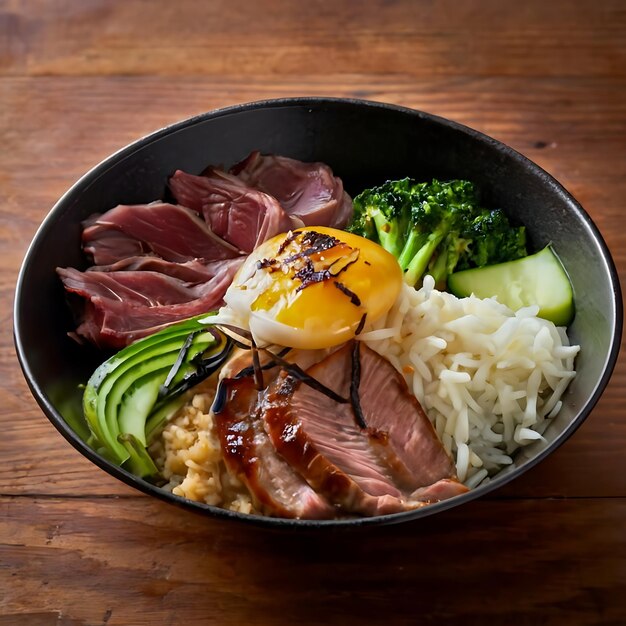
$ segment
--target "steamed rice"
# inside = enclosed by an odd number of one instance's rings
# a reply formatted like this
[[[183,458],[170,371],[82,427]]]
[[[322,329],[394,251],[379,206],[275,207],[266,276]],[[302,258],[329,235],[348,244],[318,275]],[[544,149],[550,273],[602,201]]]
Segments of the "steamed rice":
[[[494,299],[458,298],[449,293],[435,290],[433,278],[427,276],[421,289],[417,290],[405,285],[395,305],[386,316],[368,327],[359,338],[390,361],[404,376],[409,387],[425,409],[446,449],[455,459],[458,478],[471,488],[512,462],[512,453],[520,447],[541,438],[546,427],[562,406],[561,396],[575,374],[573,362],[580,346],[570,346],[565,330],[537,316],[538,306],[530,306],[514,312]]]
[[[564,328],[537,317],[538,307],[532,306],[514,312],[494,299],[462,298],[434,289],[433,279],[427,276],[420,290],[404,285],[398,300],[386,316],[367,326],[359,338],[391,362],[404,376],[409,387],[425,409],[445,448],[454,458],[459,479],[472,489],[511,462],[515,450],[538,439],[562,405],[561,396],[574,375],[574,359],[580,347],[570,345]],[[165,488],[182,497],[246,513],[256,512],[246,488],[226,470],[214,429],[210,408],[215,392],[215,381],[208,381],[165,428],[150,450],[167,483]]]

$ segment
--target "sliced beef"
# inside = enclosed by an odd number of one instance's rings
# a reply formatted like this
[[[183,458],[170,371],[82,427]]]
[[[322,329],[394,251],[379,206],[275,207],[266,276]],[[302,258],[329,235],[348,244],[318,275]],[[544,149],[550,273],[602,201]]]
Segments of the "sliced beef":
[[[282,376],[271,386],[265,398],[263,415],[269,435],[276,448],[306,479],[313,487],[344,510],[369,515],[388,513],[414,508],[432,500],[451,496],[466,490],[456,479],[453,463],[438,439],[433,427],[417,401],[407,388],[404,380],[391,364],[365,345],[360,345],[359,361],[361,377],[358,393],[360,409],[355,412],[352,403],[339,403],[288,376]],[[353,347],[346,345],[309,369],[309,374],[343,398],[351,397]],[[449,481],[437,488],[433,486],[441,480]]]
[[[274,236],[303,225],[300,221],[292,219],[283,209],[276,199],[270,195],[247,185],[241,179],[215,168],[208,168],[202,176],[195,176],[178,170],[169,180],[169,186],[178,203],[190,208],[202,215],[214,233],[242,251],[249,253],[261,243]]]
[[[399,512],[407,508],[400,491],[393,482],[389,470],[372,448],[367,434],[360,430],[348,405],[338,403],[287,376],[281,376],[270,386],[264,403],[262,417],[271,440],[278,451],[306,480],[314,489],[340,508],[345,513],[357,513],[365,515],[375,515]]]
[[[97,224],[94,219],[92,224],[83,228],[83,250],[96,264],[105,265],[113,264],[131,257],[143,256],[150,253],[150,247],[139,240],[109,225]]]
[[[129,257],[149,253],[153,253],[168,261],[185,262],[196,259],[211,261],[233,258],[241,255],[240,250],[218,237],[194,211],[185,207],[161,202],[155,202],[150,204],[138,205],[120,205],[95,218],[91,218],[84,228],[82,237],[84,251],[91,256],[96,265],[108,265]]]
[[[411,499],[426,502],[436,502],[454,497],[470,490],[456,479],[442,478],[433,484],[425,487],[420,488],[411,494]]]
[[[432,425],[415,396],[409,392],[405,380],[400,374],[388,361],[365,345],[360,344],[361,366],[359,394],[364,419],[369,431],[380,433],[394,458],[394,470],[396,477],[403,485],[412,490],[431,485],[440,479],[455,477],[455,465],[443,447]],[[342,357],[342,362],[334,363],[334,367],[351,367],[345,355],[337,355]]]
[[[269,439],[258,416],[259,407],[257,390],[250,376],[236,379],[225,379],[220,382],[225,398],[222,410],[215,414],[214,420],[227,468],[247,486],[258,508],[265,514],[290,518],[322,519],[335,517],[335,510],[328,501],[313,490],[307,483],[276,451]]]
[[[352,201],[344,189],[341,179],[334,176],[330,167],[320,162],[308,163],[286,157],[271,155],[262,155],[258,152],[253,152],[245,160],[231,168],[231,172],[237,176],[248,185],[256,188],[276,198],[285,211],[290,215],[298,217],[307,226],[328,226],[341,229],[345,227],[351,219],[353,210]]]
[[[222,304],[223,296],[241,262],[241,259],[233,259],[228,263],[222,263],[219,272],[204,283],[193,285],[174,277],[151,271],[118,271],[114,272],[94,271],[81,272],[74,269],[56,269],[67,291],[83,298],[80,324],[76,330],[77,334],[102,348],[118,349],[140,338],[157,331],[176,321],[214,310]]]
[[[151,254],[136,256],[130,256],[112,264],[91,267],[86,271],[116,272],[121,271],[147,271],[156,272],[179,279],[188,283],[196,284],[206,282],[223,271],[230,272],[233,266],[238,268],[243,261],[243,257],[210,262],[202,262],[195,259],[181,263],[171,262]]]
[[[195,211],[182,206],[157,202],[144,205],[121,205],[101,215],[93,215],[85,221],[82,237],[84,250],[96,263],[85,272],[72,269],[57,268],[67,292],[82,297],[76,306],[80,323],[73,336],[85,339],[102,348],[117,349],[179,320],[214,310],[223,304],[223,297],[235,273],[245,258],[244,253],[216,235]]]

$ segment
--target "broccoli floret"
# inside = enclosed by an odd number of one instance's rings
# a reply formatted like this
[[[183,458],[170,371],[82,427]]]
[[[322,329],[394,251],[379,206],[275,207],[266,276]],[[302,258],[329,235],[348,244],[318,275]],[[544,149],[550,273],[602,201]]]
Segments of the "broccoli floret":
[[[407,270],[411,262],[418,252],[428,243],[432,241],[435,232],[445,216],[445,210],[437,199],[430,193],[426,182],[415,186],[410,213],[410,218],[405,241],[398,259],[399,264],[403,270]]]
[[[395,181],[388,181],[381,186],[366,190],[353,199],[354,215],[349,231],[376,241],[389,252],[397,257],[400,253],[404,244],[411,208],[411,195],[412,181],[408,178]]]
[[[426,272],[431,273],[440,287],[445,287],[447,276],[457,269],[480,266],[518,258],[526,255],[524,228],[512,228],[502,210],[491,211],[480,208],[474,184],[463,180],[419,182],[406,178],[398,181],[389,181],[378,187],[364,191],[354,199],[355,215],[349,230],[378,242],[397,258],[404,273],[405,283],[418,285]]]
[[[463,236],[470,240],[471,244],[459,260],[457,270],[466,269],[473,267],[480,267],[513,260],[527,256],[525,227],[512,227],[505,213],[501,209],[491,210],[484,210],[475,217],[464,232]]]
[[[461,236],[459,232],[455,231],[448,234],[439,247],[435,256],[429,264],[426,273],[432,275],[438,288],[442,289],[446,288],[447,276],[457,269],[460,259],[465,256],[470,245],[471,241]]]
[[[449,267],[454,267],[456,261],[452,262],[453,252],[459,245],[459,233],[466,228],[475,215],[477,202],[475,188],[469,181],[455,180],[448,182],[433,181],[423,185],[421,192],[424,197],[419,204],[413,207],[412,214],[411,227],[406,244],[398,260],[405,273],[405,281],[413,286],[419,282],[428,268],[440,275],[442,281],[447,275]]]

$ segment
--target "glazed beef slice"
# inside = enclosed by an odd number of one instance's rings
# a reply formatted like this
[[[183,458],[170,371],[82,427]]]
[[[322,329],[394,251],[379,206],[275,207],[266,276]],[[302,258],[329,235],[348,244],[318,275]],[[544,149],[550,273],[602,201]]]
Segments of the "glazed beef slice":
[[[349,398],[353,381],[353,358],[359,359],[360,381],[357,392],[360,411],[350,402],[341,403],[286,375],[280,376],[267,391],[262,414],[266,429],[275,448],[306,480],[312,487],[344,511],[368,515],[386,514],[414,508],[443,494],[447,497],[466,490],[456,479],[452,461],[441,444],[430,422],[417,401],[407,388],[403,378],[390,363],[363,344],[355,354],[352,344],[348,344],[308,370],[312,377],[344,398]],[[446,488],[429,488],[443,479]]]

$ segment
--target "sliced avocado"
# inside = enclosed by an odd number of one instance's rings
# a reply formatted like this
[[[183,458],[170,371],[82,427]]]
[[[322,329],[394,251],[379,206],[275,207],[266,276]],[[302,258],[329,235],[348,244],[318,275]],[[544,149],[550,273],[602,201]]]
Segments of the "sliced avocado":
[[[230,351],[231,343],[227,337],[207,324],[207,314],[176,324],[136,342],[125,348],[101,365],[91,377],[84,391],[83,406],[86,418],[95,439],[94,446],[119,465],[126,464],[131,472],[143,476],[156,473],[156,469],[146,450],[147,443],[182,403],[177,398],[191,386],[206,378],[222,364]],[[145,431],[150,421],[150,438]]]
[[[187,399],[186,394],[181,394],[156,407],[150,415],[146,423],[145,430],[145,434],[147,445],[151,444],[157,434],[161,431],[163,427],[185,403]]]
[[[136,364],[119,377],[109,395],[109,407],[118,406],[117,415],[117,424],[121,433],[130,433],[146,446],[146,439],[145,429],[147,416],[152,412],[159,398],[159,393],[180,354],[181,346],[178,341],[178,349],[173,351],[166,351],[162,354]],[[203,331],[200,336],[194,337],[187,350],[183,360],[173,376],[172,383],[176,383],[184,376],[196,371],[196,367],[190,362],[202,354],[215,342],[215,338],[207,331]]]
[[[120,435],[120,440],[125,446],[129,452],[129,458],[126,464],[130,472],[141,477],[154,476],[158,474],[158,469],[154,462],[148,453],[145,447],[137,438],[130,434]]]
[[[574,318],[574,305],[572,285],[560,261],[549,245],[539,252],[514,261],[473,269],[465,270],[451,274],[448,278],[448,288],[455,296],[464,297],[473,294],[479,298],[497,297],[498,301],[517,311],[524,306],[539,305],[539,317],[552,321],[557,326],[567,326]]]
[[[106,398],[115,377],[114,372],[120,368],[127,368],[132,366],[129,362],[134,355],[141,359],[147,357],[155,344],[159,344],[170,338],[176,341],[184,341],[190,332],[197,329],[197,320],[207,316],[201,316],[171,326],[159,332],[131,344],[114,355],[98,367],[88,381],[83,394],[83,411],[88,424],[94,436],[100,443],[108,448],[109,455],[121,463],[127,456],[125,449],[117,441],[117,435],[109,437],[109,432],[105,424],[103,399]]]
[[[90,425],[94,426],[94,433],[104,444],[108,446],[120,463],[128,459],[128,451],[117,441],[120,433],[117,420],[117,414],[123,395],[131,383],[141,377],[144,370],[140,367],[147,363],[148,371],[154,371],[156,356],[160,359],[158,367],[171,368],[184,342],[192,331],[187,325],[178,333],[165,333],[154,341],[155,335],[141,340],[122,350],[98,368],[91,379],[97,378],[99,385],[93,390],[90,380],[85,391],[85,415]],[[209,331],[203,330],[212,338]],[[102,368],[104,374],[98,372]],[[168,374],[166,370],[163,379]]]

